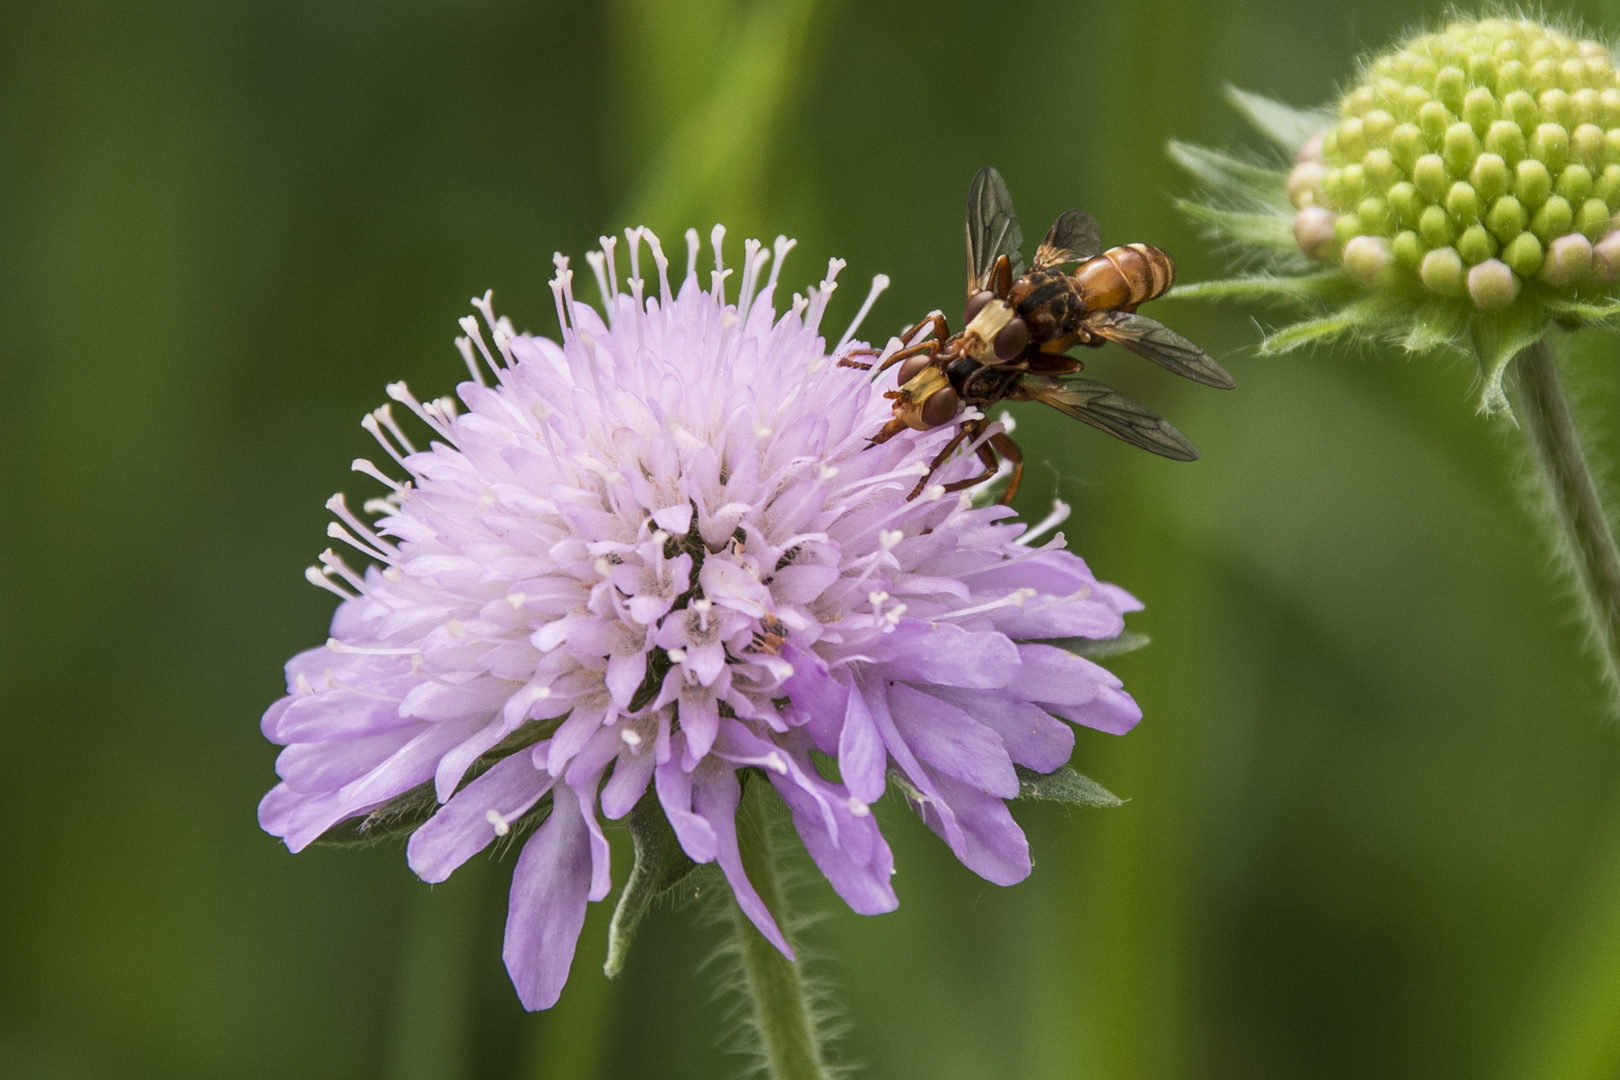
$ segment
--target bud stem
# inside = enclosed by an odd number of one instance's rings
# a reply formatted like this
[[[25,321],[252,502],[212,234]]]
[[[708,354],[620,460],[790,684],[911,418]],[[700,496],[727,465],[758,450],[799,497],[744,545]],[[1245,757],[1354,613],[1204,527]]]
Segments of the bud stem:
[[[1558,524],[1559,538],[1572,564],[1611,693],[1620,694],[1620,554],[1585,456],[1547,339],[1542,338],[1518,354],[1515,408],[1536,461],[1538,473]]]
[[[810,1004],[799,966],[788,959],[758,931],[733,897],[730,903],[730,915],[761,1054],[770,1080],[826,1080],[826,1069]],[[751,804],[736,816],[741,859],[750,881],[785,933],[791,924],[777,861],[777,846],[767,804],[777,801],[769,785],[756,778],[745,788],[744,801]]]

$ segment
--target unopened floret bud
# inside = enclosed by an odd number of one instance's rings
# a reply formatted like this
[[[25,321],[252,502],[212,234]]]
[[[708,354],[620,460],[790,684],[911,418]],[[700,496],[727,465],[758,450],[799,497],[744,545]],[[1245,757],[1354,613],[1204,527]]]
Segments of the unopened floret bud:
[[[1530,153],[1545,164],[1549,171],[1555,174],[1561,172],[1569,161],[1569,140],[1567,132],[1561,125],[1554,123],[1544,123],[1538,126],[1530,141]]]
[[[1541,269],[1541,276],[1548,284],[1561,288],[1570,287],[1580,282],[1590,273],[1593,262],[1593,247],[1586,237],[1577,233],[1558,237],[1548,247],[1545,260]]]
[[[1454,222],[1464,225],[1471,224],[1479,220],[1482,210],[1481,200],[1473,187],[1464,181],[1458,181],[1451,186],[1446,196],[1446,210]]]
[[[1429,247],[1445,247],[1451,244],[1455,237],[1455,230],[1445,210],[1438,206],[1430,205],[1420,215],[1418,226],[1420,234]]]
[[[1490,232],[1505,244],[1511,241],[1524,230],[1528,222],[1528,216],[1517,199],[1511,195],[1504,195],[1496,200],[1491,206],[1486,218],[1486,225]]]
[[[1322,189],[1327,170],[1319,161],[1306,161],[1296,165],[1289,175],[1287,182],[1287,193],[1291,203],[1297,208],[1314,205],[1317,198]]]
[[[1473,267],[1468,274],[1467,281],[1468,293],[1475,306],[1483,310],[1494,310],[1504,308],[1512,304],[1519,292],[1519,283],[1512,271],[1506,264],[1496,259],[1489,259]]]
[[[1391,242],[1383,237],[1362,235],[1352,238],[1344,248],[1343,263],[1346,270],[1359,281],[1370,287],[1377,287],[1388,283],[1391,278],[1393,269],[1393,254]]]
[[[1320,259],[1328,257],[1329,250],[1336,242],[1335,226],[1337,217],[1332,211],[1322,207],[1311,206],[1301,209],[1294,217],[1293,234],[1302,252],[1309,258]]]
[[[1600,238],[1610,231],[1612,217],[1606,204],[1601,200],[1594,198],[1587,200],[1577,211],[1574,224],[1577,231],[1592,239]]]
[[[1551,175],[1543,163],[1534,159],[1527,159],[1517,164],[1514,193],[1522,205],[1531,209],[1539,208],[1551,194],[1553,183]]]
[[[1499,249],[1498,241],[1481,225],[1476,224],[1464,229],[1455,246],[1465,262],[1472,266],[1494,258]]]
[[[1570,165],[1563,170],[1555,183],[1555,192],[1573,206],[1578,206],[1591,194],[1593,183],[1592,175],[1586,167],[1578,163]]]
[[[1609,233],[1592,246],[1592,270],[1594,278],[1601,284],[1611,284],[1620,279],[1620,229]]]
[[[1481,198],[1487,202],[1494,200],[1507,191],[1510,185],[1510,178],[1506,163],[1502,157],[1493,153],[1482,153],[1477,157],[1470,175],[1471,182]]]
[[[1573,211],[1568,201],[1560,196],[1554,195],[1548,199],[1532,218],[1531,229],[1544,243],[1549,243],[1555,238],[1568,232],[1573,224]]]
[[[1432,202],[1437,202],[1444,196],[1449,185],[1445,164],[1439,154],[1424,154],[1415,161],[1412,173],[1413,181],[1419,193]]]
[[[1442,247],[1429,251],[1423,258],[1420,270],[1420,277],[1427,289],[1443,296],[1461,296],[1464,285],[1464,267],[1461,258],[1455,249],[1448,247]]]
[[[1501,258],[1519,277],[1527,277],[1536,272],[1543,262],[1543,251],[1540,242],[1531,232],[1519,232],[1503,249]]]

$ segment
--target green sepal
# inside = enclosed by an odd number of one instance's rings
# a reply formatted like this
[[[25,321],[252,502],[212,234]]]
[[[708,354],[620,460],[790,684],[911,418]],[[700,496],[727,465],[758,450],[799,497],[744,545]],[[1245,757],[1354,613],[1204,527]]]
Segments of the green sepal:
[[[427,821],[439,807],[434,780],[428,780],[385,802],[371,811],[335,824],[311,843],[326,846],[366,846],[411,833]],[[469,766],[457,787],[458,791],[505,757],[528,748],[553,734],[564,718],[526,722]],[[543,808],[539,805],[521,819],[512,823],[513,835],[525,831],[518,827]]]
[[[1485,414],[1512,416],[1512,411],[1504,390],[1503,382],[1507,366],[1514,356],[1535,342],[1545,331],[1549,319],[1546,307],[1539,304],[1518,304],[1501,311],[1476,314],[1472,322],[1472,339],[1484,381],[1479,408]]]
[[[1327,128],[1332,122],[1332,117],[1325,113],[1312,110],[1300,110],[1261,95],[1228,86],[1226,90],[1227,99],[1240,114],[1258,131],[1270,139],[1291,156],[1295,156],[1311,137]]]
[[[1293,234],[1292,217],[1279,213],[1254,213],[1223,210],[1187,200],[1177,200],[1177,208],[1195,221],[1207,227],[1220,238],[1294,254],[1304,261]]]
[[[311,843],[323,846],[367,846],[411,833],[430,818],[439,807],[433,780],[428,780],[385,802],[368,813],[338,822]]]
[[[1342,270],[1334,269],[1300,276],[1263,275],[1175,285],[1167,294],[1167,298],[1181,298],[1207,300],[1258,300],[1303,303],[1332,300],[1350,293],[1356,286]]]
[[[1564,300],[1550,297],[1546,302],[1546,306],[1554,315],[1566,320],[1573,320],[1581,323],[1605,321],[1620,315],[1620,300],[1594,301]]]
[[[1466,309],[1459,304],[1436,300],[1425,303],[1417,312],[1402,342],[1403,348],[1409,352],[1419,353],[1426,352],[1449,345],[1455,345],[1462,339],[1467,321]]]
[[[649,787],[627,817],[634,848],[634,864],[611,919],[608,951],[604,972],[609,979],[622,973],[634,935],[647,911],[658,898],[677,886],[699,866],[681,848],[653,788]]]
[[[1127,654],[1138,650],[1150,644],[1151,638],[1145,634],[1125,631],[1114,637],[1103,639],[1095,639],[1080,637],[1038,640],[1029,643],[1050,645],[1091,660]]]
[[[1123,805],[1124,801],[1097,783],[1068,766],[1062,766],[1052,773],[1042,774],[1021,766],[1014,766],[1020,785],[1019,799],[1024,800],[1060,802],[1071,805],[1093,807],[1115,807]]]
[[[1207,186],[1211,191],[1246,203],[1272,207],[1286,213],[1292,213],[1287,196],[1287,176],[1276,169],[1246,162],[1215,150],[1171,139],[1166,147],[1171,159]]]

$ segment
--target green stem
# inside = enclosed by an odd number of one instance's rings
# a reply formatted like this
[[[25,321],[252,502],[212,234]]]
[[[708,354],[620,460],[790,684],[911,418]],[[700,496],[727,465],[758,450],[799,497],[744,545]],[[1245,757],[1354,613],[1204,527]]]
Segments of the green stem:
[[[1560,381],[1550,346],[1544,337],[1518,354],[1516,361],[1518,378],[1516,412],[1525,431],[1575,575],[1611,692],[1620,693],[1620,556]]]
[[[771,1080],[824,1080],[828,1076],[799,965],[788,960],[756,928],[732,896],[730,914],[762,1056]],[[740,854],[750,881],[785,933],[790,922],[773,845],[773,831],[766,802],[776,799],[768,784],[753,782],[745,794],[746,807],[737,817]]]

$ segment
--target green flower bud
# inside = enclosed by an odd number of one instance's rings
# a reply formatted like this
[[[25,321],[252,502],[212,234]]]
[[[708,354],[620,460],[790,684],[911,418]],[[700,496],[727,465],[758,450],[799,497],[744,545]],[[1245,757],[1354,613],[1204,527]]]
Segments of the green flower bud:
[[[1538,97],[1556,86],[1558,81],[1558,65],[1547,57],[1533,58],[1530,65],[1528,89]]]
[[[1603,111],[1598,91],[1590,87],[1582,87],[1571,93],[1571,101],[1578,127],[1588,123],[1603,128]]]
[[[1345,247],[1342,261],[1346,270],[1364,285],[1375,288],[1387,285],[1393,276],[1394,258],[1391,242],[1383,237],[1362,235],[1352,238]]]
[[[1491,233],[1505,245],[1523,232],[1528,222],[1528,215],[1515,197],[1511,195],[1504,195],[1496,200],[1491,206],[1486,217],[1486,226]]]
[[[1599,95],[1602,112],[1602,118],[1601,125],[1607,129],[1620,128],[1620,88],[1610,87],[1601,91]]]
[[[1391,186],[1386,196],[1386,200],[1395,215],[1397,224],[1408,229],[1416,227],[1425,205],[1418,194],[1414,185],[1409,181],[1402,181]]]
[[[1491,91],[1483,86],[1476,86],[1465,94],[1461,115],[1463,120],[1469,124],[1477,134],[1483,136],[1493,123],[1500,119],[1501,112],[1499,103]]]
[[[1552,173],[1557,174],[1569,163],[1569,142],[1567,130],[1555,123],[1544,123],[1537,127],[1530,141],[1530,154],[1543,162]]]
[[[1532,216],[1531,229],[1543,243],[1551,243],[1553,239],[1570,231],[1573,222],[1574,214],[1569,202],[1560,196],[1554,195]]]
[[[1495,310],[1507,307],[1516,299],[1520,286],[1511,269],[1504,263],[1493,258],[1475,265],[1468,273],[1468,292],[1476,307],[1482,310]]]
[[[1410,173],[1418,159],[1427,152],[1427,146],[1421,130],[1416,124],[1408,122],[1401,124],[1395,128],[1390,137],[1390,148],[1396,163],[1404,170]]]
[[[1593,195],[1603,200],[1609,207],[1611,211],[1620,211],[1620,164],[1610,164],[1604,168],[1603,172],[1594,183]]]
[[[1604,164],[1607,146],[1605,132],[1594,124],[1586,123],[1577,127],[1571,135],[1571,152],[1574,158],[1593,171],[1600,171]]]
[[[1376,146],[1386,145],[1397,123],[1393,115],[1386,110],[1376,109],[1369,112],[1362,118],[1364,135],[1369,145]]]
[[[1337,129],[1337,148],[1340,155],[1353,159],[1360,159],[1368,149],[1363,122],[1356,116],[1342,122]]]
[[[1503,194],[1509,189],[1511,181],[1507,165],[1501,157],[1493,153],[1482,153],[1477,158],[1470,176],[1471,182],[1481,198],[1487,202],[1493,200]]]
[[[1611,128],[1605,134],[1604,159],[1606,164],[1620,163],[1620,128]]]
[[[1419,109],[1417,120],[1426,144],[1430,146],[1439,145],[1447,129],[1457,121],[1455,115],[1440,102],[1431,100]],[[1534,109],[1535,105],[1533,100],[1529,103]]]
[[[1520,232],[1503,248],[1502,259],[1519,277],[1527,277],[1536,272],[1543,262],[1542,246],[1537,238],[1529,232]]]
[[[1432,202],[1439,202],[1447,193],[1451,181],[1448,175],[1443,161],[1439,155],[1430,153],[1420,157],[1413,167],[1412,174],[1415,185],[1422,197]]]
[[[1567,288],[1578,284],[1590,273],[1593,260],[1593,247],[1584,235],[1572,234],[1556,238],[1549,246],[1540,274],[1542,280],[1557,288]]]
[[[1499,76],[1499,63],[1494,55],[1481,51],[1477,51],[1468,58],[1467,69],[1470,81],[1477,84],[1493,85]],[[1465,94],[1465,111],[1467,107],[1468,96]],[[1482,85],[1477,89],[1485,89]],[[1496,104],[1492,98],[1492,105]]]
[[[1459,122],[1448,128],[1445,134],[1443,155],[1446,165],[1454,175],[1466,175],[1481,151],[1480,142],[1472,127],[1466,123]]]
[[[1503,63],[1499,69],[1495,84],[1496,92],[1499,97],[1505,99],[1517,92],[1521,93],[1528,82],[1528,70],[1521,60],[1511,59]]]
[[[1439,247],[1427,253],[1423,258],[1420,269],[1420,278],[1427,289],[1440,295],[1452,297],[1460,296],[1464,289],[1464,265],[1458,253],[1450,247]]]
[[[1373,190],[1379,192],[1386,192],[1391,185],[1399,179],[1399,173],[1390,150],[1379,148],[1370,151],[1365,155],[1362,162],[1364,173]]]
[[[1428,249],[1417,233],[1411,230],[1404,230],[1396,235],[1391,243],[1396,264],[1408,270],[1415,271],[1419,269],[1420,264]]]
[[[1341,249],[1357,236],[1362,234],[1361,221],[1358,214],[1350,213],[1338,215],[1335,219],[1333,228],[1336,245]]]
[[[1500,120],[1492,124],[1484,139],[1484,149],[1501,157],[1511,166],[1515,166],[1523,160],[1527,146],[1523,132],[1517,124],[1510,120]]]
[[[1448,192],[1446,200],[1446,210],[1453,221],[1465,226],[1479,221],[1482,210],[1481,200],[1475,189],[1464,181],[1458,181],[1452,185]]]
[[[1568,93],[1558,87],[1542,93],[1538,99],[1544,122],[1555,124],[1566,129],[1573,127],[1573,110]]]
[[[1295,217],[1293,224],[1293,235],[1302,252],[1310,259],[1323,259],[1331,257],[1338,244],[1335,228],[1337,216],[1329,210],[1319,207],[1308,207],[1301,210]]]
[[[1371,235],[1386,235],[1393,231],[1394,221],[1386,201],[1377,197],[1369,197],[1358,204],[1357,213],[1361,222],[1361,233]]]
[[[1593,198],[1585,201],[1576,214],[1574,223],[1577,230],[1592,240],[1598,240],[1610,230],[1612,223],[1612,216],[1606,204],[1600,199]]]
[[[1427,245],[1434,248],[1445,247],[1451,244],[1455,239],[1456,231],[1446,212],[1439,205],[1430,205],[1422,211],[1419,221],[1419,232]]]
[[[1541,205],[1551,193],[1553,184],[1552,178],[1545,165],[1534,159],[1527,159],[1520,162],[1516,169],[1514,194],[1524,206],[1533,210]]]
[[[1464,229],[1457,242],[1456,247],[1463,260],[1470,265],[1476,265],[1494,257],[1499,252],[1499,245],[1495,238],[1481,225],[1475,224]]]
[[[1591,174],[1585,166],[1573,163],[1562,171],[1555,184],[1554,191],[1573,206],[1582,202],[1592,193],[1593,181]]]
[[[1468,91],[1468,80],[1466,75],[1461,69],[1454,66],[1447,66],[1436,74],[1434,93],[1436,98],[1455,114],[1462,109],[1465,96]]]

